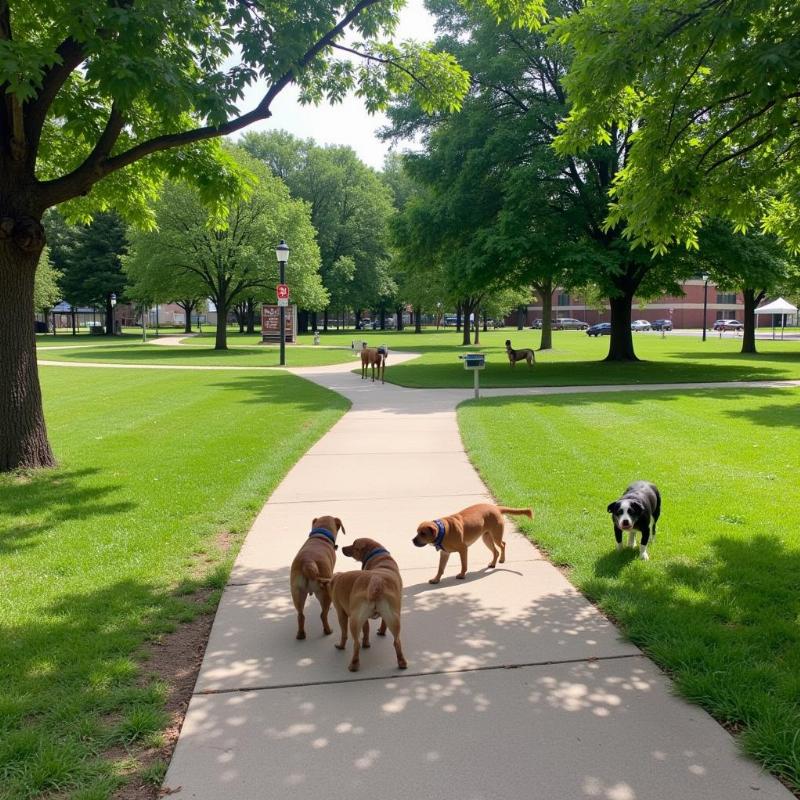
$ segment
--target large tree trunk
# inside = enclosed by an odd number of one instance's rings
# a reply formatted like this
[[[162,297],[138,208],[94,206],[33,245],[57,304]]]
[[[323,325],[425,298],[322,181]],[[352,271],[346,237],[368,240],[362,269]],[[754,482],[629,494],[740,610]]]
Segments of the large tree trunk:
[[[401,331],[404,329],[403,320],[403,311],[402,307],[398,306],[395,308],[396,322],[396,327],[397,331]]]
[[[611,333],[608,354],[605,361],[637,361],[633,343],[633,337],[631,329],[631,307],[635,289],[630,288],[618,296],[610,298],[611,322]]]
[[[539,350],[547,350],[552,349],[552,280],[548,280],[535,287],[542,297],[542,329],[540,346]]]
[[[463,326],[462,345],[467,346],[471,344],[471,327],[470,316],[474,307],[464,302],[461,307],[463,314]]]
[[[311,313],[311,327],[312,331],[317,331],[317,312],[315,311]]]
[[[520,306],[517,311],[517,330],[522,331],[524,327],[525,317],[525,311],[526,311],[524,306]]]
[[[329,315],[328,309],[326,308],[323,312],[323,331],[326,332],[328,331]]]
[[[215,306],[217,310],[217,315],[215,341],[215,350],[227,350],[227,320],[229,308],[229,304],[222,305],[215,300]]]
[[[421,307],[418,306],[414,308],[414,327],[415,333],[422,333],[422,318]]]
[[[744,326],[741,353],[748,353],[753,354],[757,353],[755,333],[755,310],[758,305],[765,296],[765,292],[757,292],[757,290],[750,288],[743,288],[744,310]]]
[[[386,310],[385,306],[381,305],[379,312],[380,330],[385,330],[386,324]]]
[[[480,344],[481,313],[479,306],[476,305],[474,311],[474,344],[476,345]]]
[[[115,336],[114,313],[114,305],[112,304],[111,293],[106,296],[106,306],[105,310],[106,322],[106,336]]]
[[[462,306],[458,305],[456,308],[456,324],[457,332],[461,332],[462,326]]]
[[[188,334],[192,332],[191,319],[191,313],[197,303],[178,300],[177,305],[184,310],[185,315],[184,326],[184,333]]]
[[[243,302],[238,302],[234,304],[233,309],[234,315],[239,328],[239,333],[243,334],[245,330],[246,304]]]
[[[306,310],[298,310],[298,333],[308,333],[309,329],[309,312]]]
[[[249,298],[246,302],[246,334],[255,334],[255,302],[253,298]]]
[[[44,241],[41,225],[33,219],[24,220],[24,225],[18,220],[10,235],[0,227],[0,341],[0,472],[16,469],[29,469],[55,466],[56,462],[47,439],[36,358],[33,292],[35,271]]]
[[[355,319],[355,328],[359,330],[361,329],[361,324],[362,312],[360,308],[356,308],[354,313]]]

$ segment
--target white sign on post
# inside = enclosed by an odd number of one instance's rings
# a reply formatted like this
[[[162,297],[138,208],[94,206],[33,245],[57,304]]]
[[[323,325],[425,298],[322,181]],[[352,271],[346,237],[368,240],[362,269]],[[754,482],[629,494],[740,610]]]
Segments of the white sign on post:
[[[277,302],[278,307],[288,307],[289,302],[288,298],[279,298],[278,297]]]

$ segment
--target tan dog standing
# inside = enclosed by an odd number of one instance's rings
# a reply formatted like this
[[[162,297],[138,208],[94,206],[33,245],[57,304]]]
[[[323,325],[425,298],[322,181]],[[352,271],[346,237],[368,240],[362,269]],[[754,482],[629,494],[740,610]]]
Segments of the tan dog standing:
[[[387,354],[383,348],[368,348],[365,341],[362,346],[361,355],[362,375],[362,379],[366,379],[367,375],[367,369],[370,365],[372,369],[372,381],[375,382],[375,368],[378,367],[378,376],[383,384],[385,381],[385,366]]]
[[[435,585],[440,581],[451,553],[458,552],[461,562],[461,572],[455,577],[464,579],[467,571],[467,549],[480,538],[492,553],[493,558],[487,568],[495,568],[499,557],[500,564],[505,562],[505,544],[503,540],[504,524],[503,514],[533,516],[531,509],[516,509],[485,503],[470,506],[455,514],[432,521],[421,522],[417,529],[417,534],[412,540],[415,546],[422,547],[432,543],[440,553],[439,567],[436,576],[428,582]]]
[[[329,585],[330,593],[337,613],[341,631],[341,641],[334,646],[342,651],[347,643],[348,625],[353,641],[353,653],[348,669],[355,672],[360,668],[360,647],[369,648],[369,620],[380,617],[382,621],[377,634],[384,635],[387,627],[392,632],[398,668],[405,669],[407,665],[402,649],[400,637],[400,622],[402,598],[402,581],[398,566],[387,550],[376,541],[368,538],[358,538],[349,546],[343,548],[342,553],[362,562],[362,570],[335,574]]]
[[[292,598],[297,612],[298,624],[297,639],[306,639],[304,607],[308,594],[316,595],[322,608],[321,618],[324,634],[328,635],[333,632],[328,622],[328,616],[331,600],[327,584],[332,576],[336,558],[336,537],[339,531],[346,532],[339,518],[331,516],[322,516],[312,520],[312,531],[292,562],[290,572],[290,586]]]
[[[518,361],[526,361],[529,367],[533,367],[535,360],[535,353],[532,349],[527,348],[516,350],[511,346],[511,341],[507,339],[505,343],[508,359],[513,369]]]

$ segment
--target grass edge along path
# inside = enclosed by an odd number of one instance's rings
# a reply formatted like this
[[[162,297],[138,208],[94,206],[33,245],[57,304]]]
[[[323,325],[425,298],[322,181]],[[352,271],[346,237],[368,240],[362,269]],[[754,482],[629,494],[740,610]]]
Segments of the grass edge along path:
[[[149,795],[126,794],[135,783],[156,794],[164,771],[165,731],[177,724],[166,711],[172,686],[156,673],[147,656],[216,607],[240,543],[266,499],[297,460],[345,413],[350,404],[343,397],[288,373],[180,372],[41,368],[49,431],[60,465],[54,470],[0,477],[0,781],[2,800],[56,796],[73,800],[102,800],[121,790],[126,798]],[[190,666],[199,654],[177,650]]]
[[[536,519],[517,523],[554,564],[566,569],[573,584],[620,626],[626,636],[672,676],[678,694],[706,709],[735,736],[743,749],[800,796],[800,595],[800,533],[790,509],[800,508],[796,453],[800,442],[800,391],[793,389],[664,391],[659,393],[577,394],[467,401],[458,407],[459,427],[469,458],[498,501],[511,506],[533,505]],[[606,505],[620,495],[631,479],[651,479],[662,489],[664,508],[649,562],[642,562],[631,549],[617,553]]]

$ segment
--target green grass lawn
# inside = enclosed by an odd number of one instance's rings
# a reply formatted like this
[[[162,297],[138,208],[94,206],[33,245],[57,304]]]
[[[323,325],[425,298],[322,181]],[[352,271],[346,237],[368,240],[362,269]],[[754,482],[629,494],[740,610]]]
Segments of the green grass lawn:
[[[745,356],[740,354],[741,339],[727,333],[723,338],[713,335],[704,344],[699,338],[673,334],[663,338],[657,333],[634,334],[634,340],[641,362],[616,364],[603,362],[608,350],[608,339],[589,337],[578,331],[553,332],[553,350],[536,352],[537,365],[532,369],[520,363],[512,371],[507,360],[504,343],[509,337],[517,348],[538,346],[540,335],[538,331],[509,329],[481,333],[481,345],[465,348],[460,345],[460,336],[451,330],[419,334],[364,331],[364,338],[371,344],[387,343],[390,349],[386,373],[387,382],[415,388],[470,388],[474,377],[465,370],[458,356],[466,350],[485,352],[488,366],[481,372],[480,380],[483,387],[543,386],[746,380],[759,380],[800,378],[800,341],[758,341],[759,355]],[[392,365],[391,349],[421,353],[421,358],[398,365]],[[351,343],[353,332],[346,334],[330,334],[322,339],[323,343]]]
[[[142,646],[216,604],[238,544],[260,507],[294,462],[346,411],[347,403],[342,397],[286,373],[140,372],[43,368],[41,373],[49,431],[60,467],[31,475],[0,475],[0,799],[11,800],[44,796],[89,800],[109,797],[124,773],[136,772],[136,748],[158,745],[165,722],[165,686],[147,678],[147,663],[141,661]],[[229,551],[221,546],[221,534],[233,542]],[[152,779],[156,783],[162,775],[157,764]]]
[[[773,389],[610,394],[486,399],[461,405],[458,420],[471,458],[497,498],[506,505],[535,507],[535,521],[522,520],[522,527],[556,564],[568,567],[573,582],[622,626],[628,637],[671,673],[681,694],[704,707],[737,734],[745,750],[797,790],[800,786],[800,532],[796,515],[800,504],[800,391]],[[652,479],[663,492],[663,512],[649,562],[638,560],[630,549],[617,553],[607,506],[633,479]]]
[[[249,348],[237,348],[233,343],[227,351],[215,351],[212,346],[166,346],[144,343],[140,339],[112,342],[97,346],[58,350],[40,350],[39,357],[44,359],[71,362],[116,363],[166,365],[245,366],[274,367],[279,366],[279,347],[272,345]],[[310,348],[286,346],[286,366],[314,366],[356,361],[349,350],[322,347]]]

